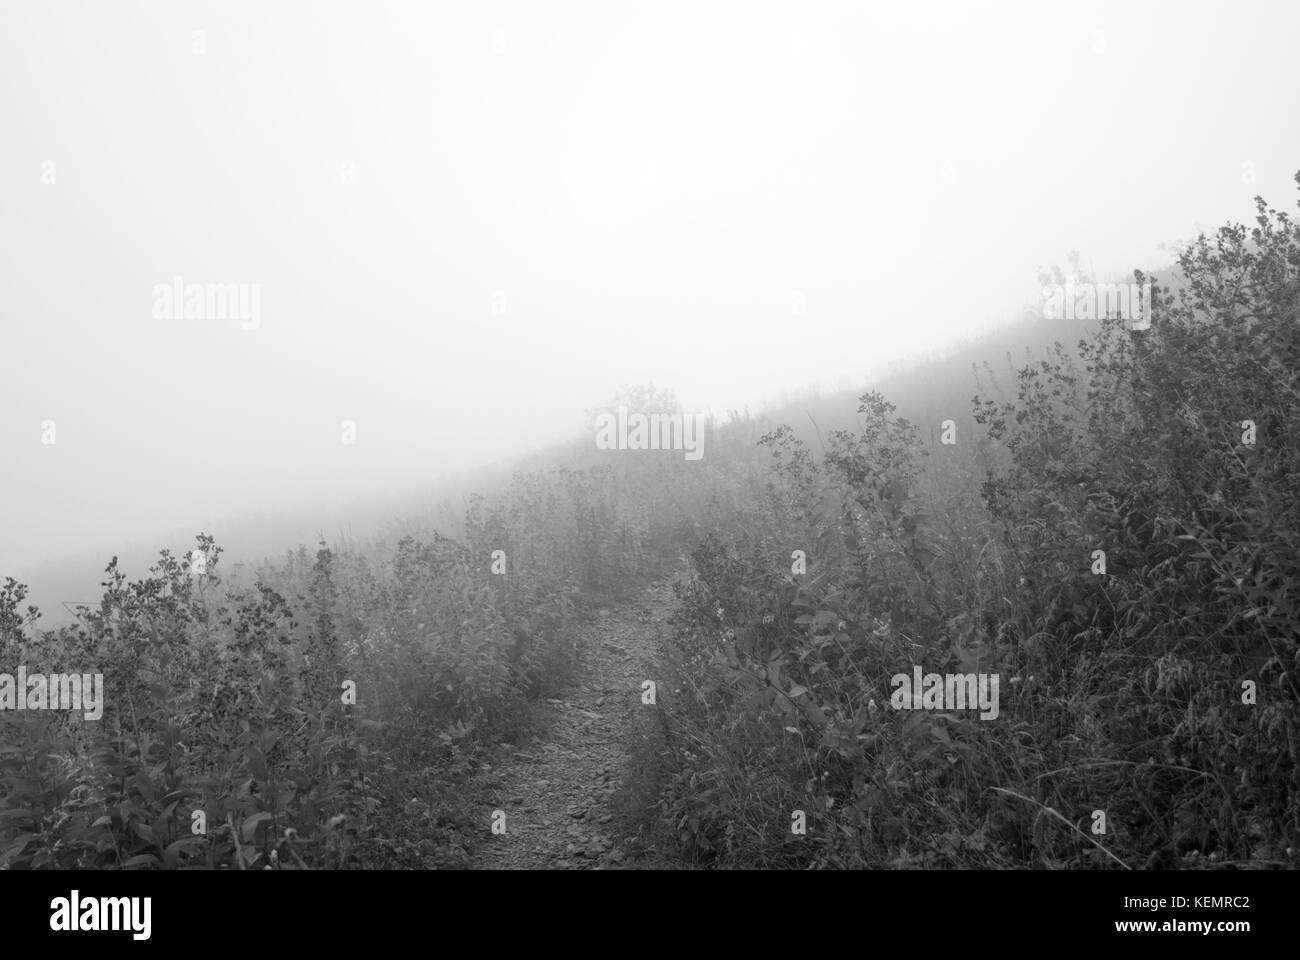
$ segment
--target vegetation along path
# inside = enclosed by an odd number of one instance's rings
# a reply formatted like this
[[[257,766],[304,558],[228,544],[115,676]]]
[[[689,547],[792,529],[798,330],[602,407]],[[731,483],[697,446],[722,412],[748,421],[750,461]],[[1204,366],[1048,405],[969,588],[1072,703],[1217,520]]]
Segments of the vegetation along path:
[[[496,810],[504,814],[504,832],[491,835],[477,850],[472,865],[479,869],[586,869],[661,868],[678,866],[660,853],[623,842],[613,799],[645,773],[633,768],[630,751],[639,731],[656,721],[655,708],[642,704],[642,682],[659,679],[660,640],[673,599],[669,584],[662,582],[651,585],[635,600],[601,609],[595,621],[583,627],[578,646],[581,667],[574,689],[563,699],[542,702],[546,715],[539,739],[511,751],[493,771],[487,788]]]

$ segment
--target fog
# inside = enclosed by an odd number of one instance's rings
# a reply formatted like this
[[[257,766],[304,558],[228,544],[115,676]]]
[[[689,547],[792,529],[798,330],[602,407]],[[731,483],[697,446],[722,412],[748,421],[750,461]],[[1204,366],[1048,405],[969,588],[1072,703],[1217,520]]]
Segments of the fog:
[[[0,577],[73,552],[104,549],[205,520],[402,490],[577,435],[588,411],[629,383],[673,388],[689,411],[753,407],[811,384],[855,383],[886,361],[961,341],[1038,303],[1037,268],[1076,252],[1099,277],[1163,265],[1168,245],[1229,220],[1251,220],[1255,194],[1290,209],[1300,154],[1294,55],[1300,12],[1296,3],[850,4],[787,3],[542,4],[65,2],[8,0],[0,8],[0,356]],[[245,314],[195,318],[164,303],[178,276],[183,284],[243,285]]]

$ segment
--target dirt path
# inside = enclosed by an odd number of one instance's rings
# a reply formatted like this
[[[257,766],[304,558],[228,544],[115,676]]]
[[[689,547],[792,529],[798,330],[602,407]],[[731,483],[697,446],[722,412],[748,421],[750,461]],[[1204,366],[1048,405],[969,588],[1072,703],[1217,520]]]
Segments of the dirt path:
[[[489,837],[475,853],[472,864],[475,869],[575,869],[672,868],[679,865],[654,854],[639,854],[620,846],[611,798],[636,772],[630,768],[629,746],[638,727],[654,721],[653,708],[641,704],[641,683],[647,679],[659,681],[659,640],[674,599],[668,583],[658,583],[631,602],[601,610],[596,621],[582,628],[579,645],[582,667],[577,687],[562,700],[543,701],[547,716],[539,739],[504,756],[487,785],[496,808],[506,813],[506,833]]]

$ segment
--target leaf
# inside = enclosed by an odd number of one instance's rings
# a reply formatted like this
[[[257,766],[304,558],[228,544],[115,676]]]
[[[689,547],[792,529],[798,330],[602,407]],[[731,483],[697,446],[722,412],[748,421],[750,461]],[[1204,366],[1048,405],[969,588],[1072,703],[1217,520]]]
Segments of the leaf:
[[[5,867],[14,859],[20,856],[28,843],[39,838],[36,833],[27,833],[18,835],[11,844],[0,853],[0,867]]]
[[[196,837],[186,837],[173,842],[163,851],[163,863],[169,869],[175,869],[178,865],[180,854],[203,843],[203,839]]]
[[[161,862],[157,856],[150,854],[139,854],[129,858],[122,865],[124,869],[159,865]]]
[[[788,696],[792,699],[796,699],[800,696],[808,692],[807,688],[795,683],[788,692]]]
[[[808,719],[818,726],[823,726],[827,721],[826,715],[820,707],[814,704],[804,708],[805,715]]]
[[[24,820],[34,823],[36,818],[34,811],[26,809],[10,809],[6,810],[0,810],[0,827],[10,826],[10,822],[16,820]]]
[[[272,813],[262,811],[244,819],[241,828],[241,833],[245,843],[252,843],[254,839],[256,829],[258,824],[264,821],[271,819]]]
[[[155,794],[155,789],[147,774],[144,770],[140,770],[134,779],[134,784],[147,803],[152,802]]]

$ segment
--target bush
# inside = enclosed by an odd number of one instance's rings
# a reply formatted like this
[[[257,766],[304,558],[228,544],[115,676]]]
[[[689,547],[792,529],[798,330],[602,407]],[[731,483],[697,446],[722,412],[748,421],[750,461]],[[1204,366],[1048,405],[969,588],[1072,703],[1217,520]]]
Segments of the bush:
[[[1300,580],[1297,425],[1300,420],[1300,230],[1261,200],[1255,229],[1228,226],[1183,252],[1177,291],[1156,285],[1152,328],[1133,332],[1113,317],[1079,345],[1077,361],[1061,348],[1020,370],[1014,400],[974,400],[988,470],[978,508],[923,468],[926,455],[913,427],[876,393],[862,397],[860,432],[837,431],[818,460],[783,426],[761,438],[774,455],[764,517],[747,531],[711,537],[692,554],[692,573],[680,586],[676,686],[662,811],[689,856],[730,865],[909,866],[974,864],[1105,867],[1289,862],[1297,846],[1300,782],[1295,753],[1300,627],[1294,588]],[[1002,715],[992,724],[968,715],[888,710],[889,678],[916,663],[928,672],[995,673],[1002,678]],[[794,810],[807,817],[806,839],[790,832]],[[805,551],[806,570],[786,566],[795,550]],[[1107,832],[1093,834],[1094,811],[1105,812]]]

